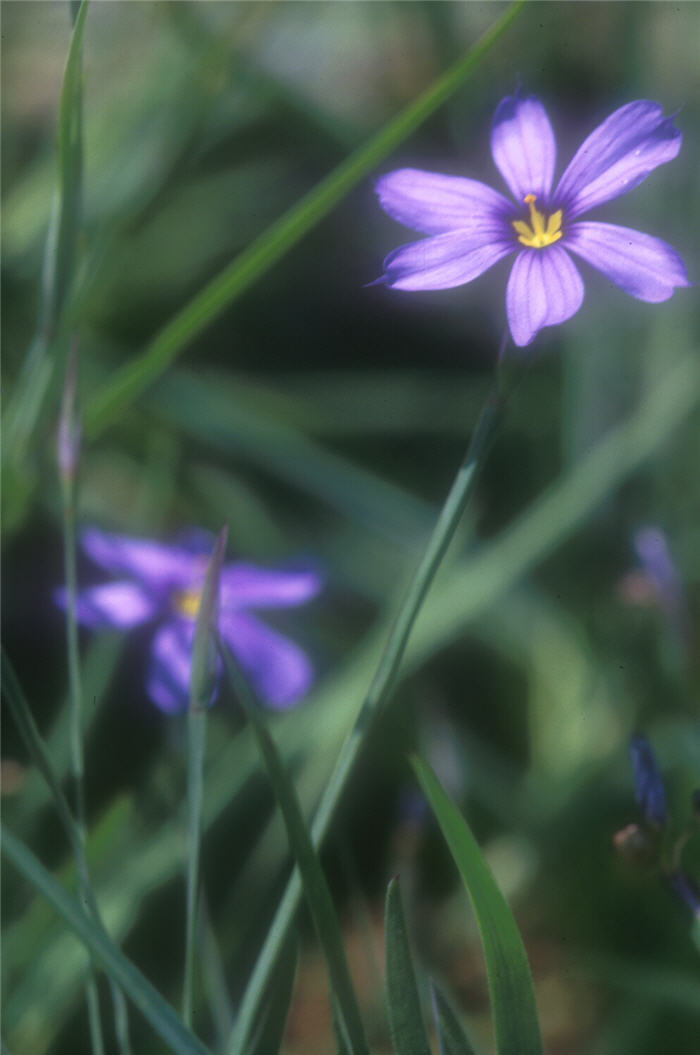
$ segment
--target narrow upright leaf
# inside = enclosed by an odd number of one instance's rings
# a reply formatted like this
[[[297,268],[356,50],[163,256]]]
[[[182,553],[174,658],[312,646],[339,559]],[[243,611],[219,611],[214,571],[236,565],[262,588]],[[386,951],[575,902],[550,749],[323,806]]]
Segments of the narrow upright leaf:
[[[433,981],[431,985],[433,1006],[438,1034],[441,1055],[475,1055],[474,1050],[467,1038],[462,1026],[458,1018],[442,990]]]
[[[288,942],[276,965],[269,989],[267,1000],[248,1055],[270,1055],[281,1050],[289,1010],[291,1003],[299,956],[298,942],[294,939]]]
[[[200,598],[194,635],[190,689],[190,704],[188,714],[188,758],[187,773],[188,825],[188,846],[186,884],[185,960],[183,988],[183,1018],[187,1026],[191,1023],[199,876],[204,759],[206,747],[206,729],[207,711],[215,685],[218,662],[216,640],[219,600],[219,582],[229,531],[225,526],[218,536],[207,571]]]
[[[398,877],[394,877],[388,887],[386,901],[386,957],[387,999],[391,1034],[396,1055],[430,1055],[430,1046],[421,1012],[421,1005],[400,896]]]
[[[498,1055],[541,1055],[542,1047],[531,973],[525,950],[514,918],[466,822],[427,764],[415,756],[411,760],[414,771],[429,802],[466,886],[475,912],[484,948]]]

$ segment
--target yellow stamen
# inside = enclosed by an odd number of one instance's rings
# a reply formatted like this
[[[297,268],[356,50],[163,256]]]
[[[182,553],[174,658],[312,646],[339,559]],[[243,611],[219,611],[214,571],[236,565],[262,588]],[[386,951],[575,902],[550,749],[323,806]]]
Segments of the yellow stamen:
[[[536,194],[527,194],[524,200],[529,207],[530,215],[530,223],[520,220],[513,221],[512,224],[518,236],[518,241],[525,246],[532,248],[543,248],[559,240],[562,236],[561,226],[562,216],[562,210],[557,210],[546,219],[544,214],[535,208]]]
[[[175,607],[180,614],[191,619],[196,619],[200,608],[202,593],[201,589],[190,588],[179,592],[175,595],[174,600]]]

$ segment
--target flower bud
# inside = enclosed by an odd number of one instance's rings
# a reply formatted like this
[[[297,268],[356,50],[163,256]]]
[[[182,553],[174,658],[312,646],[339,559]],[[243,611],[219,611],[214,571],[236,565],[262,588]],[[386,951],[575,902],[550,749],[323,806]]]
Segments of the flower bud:
[[[666,825],[666,814],[665,791],[654,753],[647,738],[641,734],[636,734],[630,738],[629,751],[634,770],[637,801],[643,812],[645,818],[653,827],[662,828]]]

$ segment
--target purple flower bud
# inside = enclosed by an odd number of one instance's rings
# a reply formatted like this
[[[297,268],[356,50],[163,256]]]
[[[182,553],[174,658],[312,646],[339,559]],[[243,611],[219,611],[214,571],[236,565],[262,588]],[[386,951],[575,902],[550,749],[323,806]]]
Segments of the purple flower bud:
[[[666,808],[664,787],[652,748],[646,737],[641,734],[636,734],[630,738],[629,751],[634,770],[636,790],[636,799],[642,810],[646,820],[655,827],[664,827],[666,822]]]

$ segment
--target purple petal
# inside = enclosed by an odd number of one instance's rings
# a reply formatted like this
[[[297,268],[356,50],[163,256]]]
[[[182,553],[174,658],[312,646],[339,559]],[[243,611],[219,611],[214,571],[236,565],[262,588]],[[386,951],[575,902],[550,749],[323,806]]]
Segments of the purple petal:
[[[313,680],[313,671],[308,657],[295,643],[266,626],[251,615],[238,612],[222,612],[220,618],[221,634],[235,654],[261,699],[276,708],[287,708],[307,692]]]
[[[154,636],[147,679],[147,691],[149,696],[160,709],[168,713],[176,713],[186,708],[189,700],[189,690],[195,622],[177,619],[160,627]]]
[[[580,307],[584,296],[584,286],[576,267],[564,249],[555,244],[543,249],[527,249],[520,253],[516,259],[509,278],[506,295],[507,312],[512,335],[516,346],[528,345],[542,327],[561,323],[575,314]]]
[[[507,199],[487,185],[475,180],[423,171],[406,167],[380,177],[375,186],[381,206],[393,218],[409,227],[427,234],[438,234],[472,226],[473,222],[510,214],[514,209]]]
[[[494,161],[517,202],[522,205],[526,195],[533,194],[548,200],[551,192],[556,158],[556,142],[548,116],[541,102],[535,97],[524,98],[518,95],[507,97],[501,101],[494,115],[491,138],[491,150]]]
[[[93,629],[112,628],[127,629],[140,624],[154,617],[157,611],[157,600],[141,587],[129,582],[114,582],[82,590],[77,597],[76,613],[79,623]],[[56,593],[56,601],[63,608],[67,608],[67,593],[64,588]]]
[[[193,551],[184,546],[165,545],[151,540],[134,538],[104,532],[96,528],[88,528],[81,535],[82,547],[92,560],[107,570],[117,574],[128,574],[156,589],[188,585],[199,577],[203,579],[206,570],[207,556]]]
[[[566,246],[608,277],[613,283],[637,299],[652,302],[664,301],[672,296],[674,287],[690,287],[684,263],[675,250],[662,240],[626,227],[596,222],[581,222],[570,226],[565,238]]]
[[[673,125],[673,117],[664,118],[662,106],[644,99],[627,104],[615,111],[585,140],[564,172],[554,196],[557,204],[566,204],[566,219],[571,219],[598,205],[630,191],[646,178],[656,167],[675,158],[680,151],[682,140],[681,132]]]
[[[392,288],[404,290],[427,290],[451,288],[470,282],[514,250],[514,239],[503,223],[484,223],[483,229],[463,230],[435,236],[399,247],[385,259],[383,281]]]
[[[222,570],[220,581],[221,609],[235,609],[249,607],[283,607],[301,604],[313,597],[319,592],[322,586],[322,578],[313,570],[285,571],[267,569],[244,563],[236,563],[225,566]]]

